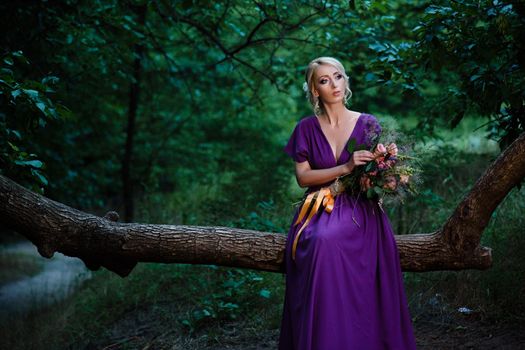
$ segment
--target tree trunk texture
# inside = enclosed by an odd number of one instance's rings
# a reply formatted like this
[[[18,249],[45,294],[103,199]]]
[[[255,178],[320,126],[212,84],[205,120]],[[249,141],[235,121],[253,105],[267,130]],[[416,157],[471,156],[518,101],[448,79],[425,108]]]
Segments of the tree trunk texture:
[[[278,272],[283,272],[283,261],[286,236],[282,234],[230,228],[130,223],[118,223],[118,213],[110,212],[103,218],[80,211],[32,192],[5,177],[0,176],[0,223],[22,234],[34,243],[43,257],[51,258],[56,251],[82,259],[90,269],[97,269],[102,266],[122,276],[127,276],[138,262],[209,264]],[[403,271],[457,270],[464,269],[488,269],[492,264],[491,248],[480,246],[481,234],[488,224],[492,213],[511,189],[520,183],[525,176],[525,132],[507,148],[485,172],[458,206],[440,230],[429,234],[395,235]]]

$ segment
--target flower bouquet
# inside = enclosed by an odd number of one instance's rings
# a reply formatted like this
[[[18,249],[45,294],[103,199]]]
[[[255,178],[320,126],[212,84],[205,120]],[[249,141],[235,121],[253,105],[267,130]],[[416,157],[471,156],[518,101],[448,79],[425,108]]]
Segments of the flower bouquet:
[[[371,142],[372,146],[370,150],[375,158],[364,165],[358,166],[350,173],[339,178],[340,185],[346,191],[358,196],[363,195],[370,199],[377,200],[381,206],[385,198],[402,202],[408,194],[417,194],[418,174],[420,171],[416,164],[417,158],[411,155],[411,148],[406,146],[399,150],[391,135],[386,135],[384,143],[379,142],[379,137],[374,137]],[[349,153],[359,149],[367,149],[366,145],[356,146],[356,142],[354,138],[349,143],[348,147]]]

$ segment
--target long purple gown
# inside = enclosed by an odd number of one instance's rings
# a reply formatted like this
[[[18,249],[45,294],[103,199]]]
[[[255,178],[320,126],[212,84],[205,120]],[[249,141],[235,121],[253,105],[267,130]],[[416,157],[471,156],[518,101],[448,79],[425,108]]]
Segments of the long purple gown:
[[[294,226],[298,213],[297,209],[288,234],[285,255],[286,288],[279,343],[279,350],[289,349],[300,350],[398,349],[402,350],[417,349],[405,294],[398,252],[390,222],[386,214],[380,210],[376,203],[363,197],[357,198],[345,193],[335,197],[335,204],[331,214],[320,209],[302,233],[298,241],[295,261],[291,256],[293,240],[301,225]],[[348,162],[351,155],[345,148],[337,161],[316,116],[309,116],[298,123],[284,151],[297,162],[308,160],[312,169],[330,168]],[[370,144],[370,133],[382,131],[374,115],[361,114],[350,137],[356,139],[358,144]],[[315,191],[331,183],[309,188],[307,192]],[[353,221],[352,214],[359,225]]]

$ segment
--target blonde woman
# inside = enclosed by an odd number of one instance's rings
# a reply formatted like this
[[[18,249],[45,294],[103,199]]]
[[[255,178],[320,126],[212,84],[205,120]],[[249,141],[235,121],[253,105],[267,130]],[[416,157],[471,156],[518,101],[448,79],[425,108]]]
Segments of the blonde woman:
[[[365,150],[349,153],[346,146],[352,137],[359,144],[371,145],[370,135],[381,133],[381,128],[374,115],[348,110],[345,105],[351,94],[348,78],[341,63],[332,57],[319,57],[310,62],[306,70],[304,88],[315,113],[298,122],[284,150],[295,160],[295,172],[298,184],[307,188],[308,200],[296,213],[289,231],[285,254],[286,290],[279,344],[279,349],[311,350],[390,349],[410,350],[416,348],[412,325],[405,294],[398,252],[390,222],[377,203],[362,196],[354,196],[333,187],[334,180],[373,159],[373,154]]]

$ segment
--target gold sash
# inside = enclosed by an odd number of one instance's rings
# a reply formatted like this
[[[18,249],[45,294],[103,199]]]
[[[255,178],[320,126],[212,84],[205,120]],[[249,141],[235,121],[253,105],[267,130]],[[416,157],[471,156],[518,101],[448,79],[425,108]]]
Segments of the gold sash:
[[[300,210],[299,215],[294,225],[298,225],[306,216],[306,219],[295,237],[292,248],[292,259],[295,260],[296,250],[299,238],[305,228],[313,217],[322,205],[327,213],[331,213],[333,209],[335,201],[335,195],[341,193],[345,190],[338,178],[333,184],[328,187],[324,187],[317,191],[309,194],[304,201]]]

